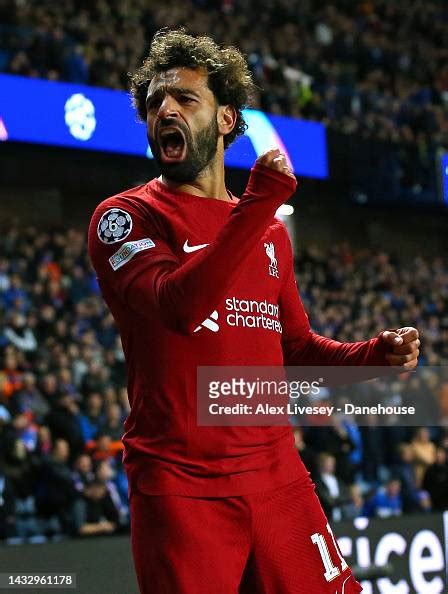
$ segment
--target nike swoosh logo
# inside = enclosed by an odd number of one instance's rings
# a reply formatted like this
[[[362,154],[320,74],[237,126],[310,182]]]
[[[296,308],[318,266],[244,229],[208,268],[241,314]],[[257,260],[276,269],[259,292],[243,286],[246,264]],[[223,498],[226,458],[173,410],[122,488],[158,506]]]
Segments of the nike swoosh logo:
[[[189,246],[188,243],[188,239],[187,239],[184,244],[183,247],[184,252],[189,253],[191,253],[199,250],[204,248],[210,244],[207,243],[193,246]]]

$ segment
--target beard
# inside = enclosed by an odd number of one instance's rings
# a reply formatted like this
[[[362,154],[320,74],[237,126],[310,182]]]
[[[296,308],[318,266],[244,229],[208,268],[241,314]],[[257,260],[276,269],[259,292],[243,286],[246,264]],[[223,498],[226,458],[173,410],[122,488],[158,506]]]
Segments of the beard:
[[[181,123],[170,120],[162,121],[161,127],[171,125],[175,125],[183,131],[186,147],[186,156],[182,161],[169,163],[163,161],[161,157],[161,150],[159,142],[152,138],[148,135],[148,141],[154,158],[158,164],[162,175],[168,179],[177,182],[185,183],[194,181],[200,174],[210,163],[216,155],[219,135],[217,120],[217,110],[209,123],[193,137],[189,129]]]

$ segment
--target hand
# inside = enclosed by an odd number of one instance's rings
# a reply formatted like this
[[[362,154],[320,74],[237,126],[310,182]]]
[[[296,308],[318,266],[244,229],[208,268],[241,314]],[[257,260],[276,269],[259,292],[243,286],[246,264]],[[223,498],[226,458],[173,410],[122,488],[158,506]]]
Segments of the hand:
[[[406,370],[412,370],[417,366],[418,360],[420,343],[418,330],[412,327],[406,327],[390,331],[387,330],[382,333],[381,337],[384,342],[391,347],[389,353],[385,356],[390,365],[403,367]]]
[[[107,533],[112,533],[115,529],[115,524],[109,521],[105,520],[101,521],[100,520],[99,524],[101,531]]]
[[[275,148],[267,151],[257,158],[256,162],[265,166],[271,169],[278,171],[287,175],[295,180],[296,178],[289,165],[284,154],[280,152],[279,148]]]

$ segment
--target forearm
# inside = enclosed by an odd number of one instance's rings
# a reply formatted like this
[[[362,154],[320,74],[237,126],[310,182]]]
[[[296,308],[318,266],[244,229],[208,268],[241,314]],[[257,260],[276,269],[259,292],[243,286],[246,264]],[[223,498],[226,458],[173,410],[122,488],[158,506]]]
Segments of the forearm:
[[[291,349],[288,356],[288,365],[360,366],[389,366],[385,358],[386,352],[386,345],[377,337],[364,341],[351,343],[347,342],[341,342],[321,336],[311,331],[310,330],[306,341],[300,343],[301,346],[295,349]]]
[[[387,376],[394,371],[385,358],[386,347],[380,337],[364,341],[351,343],[338,341],[323,337],[309,331],[308,339],[298,341],[296,349],[289,343],[288,348],[284,349],[284,364],[288,366],[313,367],[328,367],[325,373],[325,386],[333,386],[357,383],[378,377]],[[307,374],[303,368],[301,372],[303,377],[308,376],[314,378],[315,371],[308,370]],[[346,371],[342,374],[334,368],[346,367],[351,367],[350,372]]]
[[[101,521],[97,523],[87,523],[82,526],[79,531],[79,534],[84,536],[100,534],[108,533],[112,532],[115,528],[115,524],[111,522],[105,521]]]

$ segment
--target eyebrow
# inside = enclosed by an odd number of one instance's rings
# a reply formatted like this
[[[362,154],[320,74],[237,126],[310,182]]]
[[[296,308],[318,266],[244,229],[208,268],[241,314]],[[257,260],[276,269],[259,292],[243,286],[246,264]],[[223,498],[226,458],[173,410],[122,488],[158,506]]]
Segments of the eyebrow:
[[[153,94],[148,94],[146,98],[146,104],[153,99],[162,95],[166,92],[176,95],[186,94],[187,95],[192,95],[198,98],[200,97],[200,94],[193,90],[188,88],[179,87],[175,87],[165,86],[163,89],[161,88],[155,90]]]

